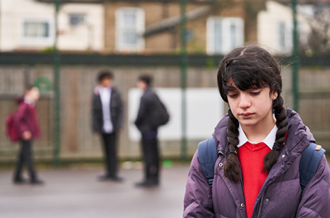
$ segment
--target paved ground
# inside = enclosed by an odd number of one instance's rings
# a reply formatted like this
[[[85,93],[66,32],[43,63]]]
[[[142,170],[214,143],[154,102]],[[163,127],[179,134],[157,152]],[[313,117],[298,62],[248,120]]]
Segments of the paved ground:
[[[101,167],[87,168],[53,169],[39,170],[39,175],[47,183],[42,186],[32,186],[28,184],[20,185],[13,185],[11,181],[12,176],[12,172],[8,170],[0,170],[0,218],[9,218],[21,217],[28,218],[48,218],[59,217],[64,218],[68,217],[73,218],[77,217],[82,218],[86,217],[135,218],[171,218],[182,217],[183,203],[183,198],[185,190],[185,185],[189,166],[177,166],[169,168],[162,169],[162,179],[160,187],[146,189],[134,187],[134,183],[142,180],[142,174],[141,170],[134,169],[128,170],[121,170],[120,174],[126,179],[123,183],[105,182],[100,182],[95,178],[102,173]]]

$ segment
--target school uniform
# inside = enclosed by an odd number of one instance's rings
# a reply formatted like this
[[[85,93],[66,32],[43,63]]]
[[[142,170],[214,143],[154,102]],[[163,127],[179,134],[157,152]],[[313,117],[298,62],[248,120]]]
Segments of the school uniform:
[[[304,125],[299,115],[291,109],[287,109],[288,127],[285,144],[280,151],[278,160],[267,176],[262,171],[263,163],[263,159],[266,153],[271,150],[270,142],[274,142],[274,137],[275,127],[262,143],[254,144],[246,139],[244,139],[244,132],[240,129],[240,144],[238,156],[242,171],[242,175],[241,182],[235,183],[224,176],[224,171],[223,167],[229,153],[229,148],[227,138],[227,127],[228,114],[221,120],[216,127],[213,136],[217,144],[217,151],[219,155],[214,166],[214,177],[211,189],[201,167],[198,158],[198,152],[196,152],[192,160],[186,186],[186,191],[184,199],[184,210],[183,217],[223,217],[262,218],[260,217],[275,218],[302,217],[320,217],[325,218],[329,217],[330,209],[327,202],[330,202],[330,169],[324,154],[321,160],[315,174],[311,179],[302,192],[301,188],[299,167],[302,153],[309,147],[310,142],[316,142],[307,126]]]
[[[93,131],[101,134],[103,144],[104,158],[106,168],[106,172],[103,178],[106,179],[118,179],[117,170],[117,160],[118,162],[117,153],[117,139],[118,135],[117,131],[122,128],[123,124],[123,105],[119,91],[114,87],[107,87],[97,86],[94,90],[93,98],[92,103],[92,125]]]
[[[36,172],[33,165],[32,145],[33,139],[40,137],[41,133],[38,122],[37,115],[34,102],[25,97],[24,99],[18,99],[19,105],[18,110],[15,116],[15,126],[17,127],[19,135],[22,136],[24,131],[29,131],[31,134],[31,139],[26,140],[22,138],[20,140],[20,149],[16,165],[16,168],[14,176],[14,182],[19,183],[24,181],[22,174],[23,165],[26,164],[29,174],[31,183],[38,183],[42,182],[38,180]]]
[[[144,91],[144,92],[140,100],[140,105],[135,123],[136,127],[138,128],[141,133],[141,144],[144,162],[145,162],[145,170],[144,181],[140,183],[137,183],[137,186],[149,186],[156,185],[159,183],[160,159],[157,134],[158,136],[158,126],[155,126],[154,121],[156,119],[153,115],[154,110],[157,110],[157,104],[159,100],[154,91],[149,87]]]

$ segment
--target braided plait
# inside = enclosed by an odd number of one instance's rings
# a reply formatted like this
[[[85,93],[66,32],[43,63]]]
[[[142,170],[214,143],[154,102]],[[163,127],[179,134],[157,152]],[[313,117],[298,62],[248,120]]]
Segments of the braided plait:
[[[273,107],[275,112],[276,124],[278,128],[277,132],[276,133],[276,137],[275,142],[273,148],[264,158],[264,168],[263,170],[268,173],[269,173],[271,169],[277,162],[279,154],[281,147],[285,140],[285,135],[288,130],[288,122],[286,109],[283,106],[283,98],[279,95],[276,100],[273,101]]]
[[[239,128],[239,123],[238,121],[232,113],[232,112],[229,108],[228,112],[229,118],[227,122],[227,127],[228,125],[227,132],[227,140],[229,144],[229,154],[226,161],[224,165],[224,175],[230,180],[235,182],[239,182],[240,181],[240,177],[241,171],[237,157],[238,148],[237,146],[239,142],[238,135],[239,135],[238,126]]]

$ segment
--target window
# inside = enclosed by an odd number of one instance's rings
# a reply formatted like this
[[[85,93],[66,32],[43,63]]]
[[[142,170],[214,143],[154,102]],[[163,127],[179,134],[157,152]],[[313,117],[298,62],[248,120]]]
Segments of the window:
[[[27,21],[23,23],[24,27],[24,37],[31,38],[45,38],[49,37],[49,23],[47,22],[31,22]]]
[[[33,46],[37,45],[44,46],[50,46],[53,44],[54,40],[54,28],[53,23],[51,19],[22,19],[21,26],[21,43],[24,45]]]
[[[289,54],[292,52],[293,46],[293,41],[292,43],[293,37],[293,27],[292,20],[288,20],[290,21],[280,21],[276,23],[276,50],[280,53],[285,54]],[[297,22],[298,42],[298,43],[302,45],[306,45],[308,43],[309,25],[305,23]]]
[[[78,26],[78,25],[83,23],[85,20],[85,15],[83,14],[70,14],[69,17],[69,23],[71,27],[73,27]]]
[[[278,22],[276,28],[276,36],[277,34],[276,41],[276,49],[281,53],[290,53],[292,49],[292,26],[291,22]]]
[[[116,49],[120,51],[139,51],[143,50],[144,46],[144,40],[142,36],[144,29],[144,10],[137,8],[121,8],[116,11]]]
[[[222,54],[224,55],[231,51],[231,50],[244,43],[244,22],[241,18],[229,17],[210,17],[207,21],[207,54]]]

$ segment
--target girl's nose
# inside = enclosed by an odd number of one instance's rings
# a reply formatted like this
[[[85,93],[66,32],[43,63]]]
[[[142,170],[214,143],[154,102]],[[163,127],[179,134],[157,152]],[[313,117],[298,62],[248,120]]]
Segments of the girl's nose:
[[[251,102],[248,96],[244,95],[241,95],[241,97],[239,107],[245,109],[250,107],[251,106]]]

